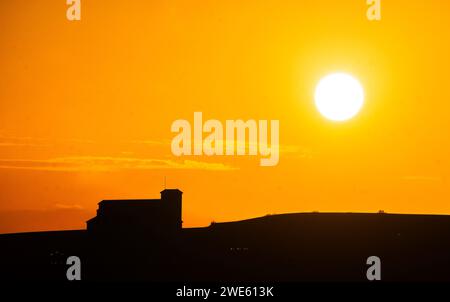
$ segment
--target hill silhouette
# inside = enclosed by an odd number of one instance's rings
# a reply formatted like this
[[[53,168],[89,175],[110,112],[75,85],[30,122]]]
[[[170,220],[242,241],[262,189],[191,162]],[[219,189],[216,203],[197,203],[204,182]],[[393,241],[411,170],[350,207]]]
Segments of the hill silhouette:
[[[350,213],[303,213],[272,215],[234,222],[214,223],[207,227],[197,228],[182,228],[181,201],[182,192],[176,189],[161,191],[161,199],[145,200],[113,200],[100,202],[97,216],[87,222],[87,230],[24,233],[0,235],[0,262],[3,280],[66,280],[67,256],[79,256],[82,264],[82,280],[131,281],[366,281],[367,257],[378,256],[382,262],[382,281],[450,281],[450,215],[412,215],[377,213],[372,214]]]

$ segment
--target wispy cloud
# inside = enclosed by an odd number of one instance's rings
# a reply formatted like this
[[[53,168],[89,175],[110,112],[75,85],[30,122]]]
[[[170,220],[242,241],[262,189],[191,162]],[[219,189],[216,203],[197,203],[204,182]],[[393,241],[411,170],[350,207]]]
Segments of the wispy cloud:
[[[33,170],[56,171],[105,171],[128,170],[142,170],[165,169],[181,169],[204,170],[227,171],[237,169],[221,163],[215,163],[190,160],[186,160],[178,161],[167,159],[132,158],[126,157],[109,157],[87,156],[80,156],[78,157],[64,157],[40,160],[28,159],[0,159],[0,169],[22,169]]]
[[[313,152],[311,149],[304,147],[296,145],[280,145],[280,153],[283,154],[287,154],[296,155],[302,158],[312,158],[313,156]]]
[[[94,145],[98,142],[89,139],[71,138],[59,139],[53,140],[42,138],[7,136],[0,134],[0,147],[46,147],[63,143],[67,143],[79,145],[83,145],[87,144]],[[311,158],[313,154],[312,150],[298,145],[279,145],[279,152],[282,154],[286,154],[298,156],[305,158]],[[141,139],[139,140],[122,141],[121,143],[133,145],[140,145],[152,147],[156,147],[158,146],[170,148],[171,140],[165,139]],[[245,145],[246,151],[247,153],[250,147],[254,147],[258,148],[258,142],[241,141],[235,140],[231,142],[224,140],[219,140],[215,142],[225,146],[230,143],[236,145],[241,144]],[[130,150],[122,153],[125,154],[133,154]],[[203,140],[200,144],[203,146]],[[193,147],[196,143],[192,143]]]
[[[44,143],[42,139],[33,138],[29,137],[20,137],[8,136],[0,135],[0,147],[37,147],[44,146],[48,145]]]
[[[23,143],[5,142],[0,142],[0,147],[27,147],[31,146],[32,147],[42,146],[43,145],[28,143]]]
[[[14,136],[0,135],[0,147],[48,147],[54,145],[58,143],[83,144],[92,144],[95,142],[91,140],[73,138],[63,139],[58,139],[54,140],[45,138],[31,137],[26,136],[22,137]]]
[[[59,204],[59,203],[54,205],[56,209],[69,210],[83,210],[84,208],[84,207],[78,204]]]
[[[171,141],[169,140],[131,140],[133,141],[129,141],[129,143],[145,145],[154,145],[152,146],[159,145],[170,145]]]
[[[408,181],[429,182],[440,182],[443,180],[442,177],[436,176],[417,175],[411,175],[409,176],[403,176],[402,179]]]
[[[86,139],[72,138],[68,138],[64,139],[59,140],[62,142],[83,144],[93,144],[96,142],[93,140]]]
[[[279,152],[283,154],[288,154],[295,155],[299,156],[303,158],[311,158],[313,155],[313,151],[309,148],[304,147],[297,145],[278,145]],[[259,147],[258,142],[237,140],[232,141],[226,140],[216,140],[214,144],[221,144],[225,149],[225,146],[231,144],[235,146],[240,145],[244,145],[247,153],[251,147],[258,149]],[[165,145],[170,146],[171,142],[170,140],[155,141],[151,140],[136,140],[131,142],[138,144],[153,145],[153,146],[160,145]],[[192,142],[192,147],[203,147],[203,141],[198,143]],[[274,147],[269,142],[267,147]]]

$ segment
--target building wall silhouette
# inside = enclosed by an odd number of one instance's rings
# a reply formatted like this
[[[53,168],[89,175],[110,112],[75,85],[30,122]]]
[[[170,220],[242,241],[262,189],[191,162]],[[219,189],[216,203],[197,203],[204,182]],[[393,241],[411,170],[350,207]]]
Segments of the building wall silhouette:
[[[97,216],[87,221],[87,228],[88,232],[98,234],[114,234],[114,236],[132,234],[156,235],[161,236],[176,233],[182,229],[182,192],[177,189],[166,189],[161,192],[161,199],[141,199],[119,200],[103,200],[98,205]]]

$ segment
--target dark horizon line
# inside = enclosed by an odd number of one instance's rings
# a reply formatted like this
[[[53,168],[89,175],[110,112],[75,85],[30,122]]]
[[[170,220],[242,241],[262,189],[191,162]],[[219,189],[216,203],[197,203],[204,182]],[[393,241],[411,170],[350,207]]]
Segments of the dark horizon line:
[[[393,216],[421,216],[426,217],[433,216],[446,217],[450,217],[450,214],[443,214],[421,213],[394,213],[386,212],[381,210],[377,212],[321,212],[319,211],[301,212],[275,213],[271,214],[238,220],[222,221],[212,221],[209,225],[205,226],[187,227],[182,227],[183,230],[189,230],[210,228],[216,225],[232,223],[247,222],[258,220],[265,219],[272,217],[288,216],[301,215],[367,215],[374,216],[372,215]],[[33,231],[28,231],[8,233],[0,233],[0,236],[11,235],[41,234],[48,233],[65,233],[85,231],[87,232],[87,228],[82,229],[55,230]]]

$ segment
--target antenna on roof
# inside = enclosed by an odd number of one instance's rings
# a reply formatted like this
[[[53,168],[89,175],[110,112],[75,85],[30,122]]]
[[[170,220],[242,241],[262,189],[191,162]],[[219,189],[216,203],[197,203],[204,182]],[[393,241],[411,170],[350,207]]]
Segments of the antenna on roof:
[[[164,176],[164,189],[166,189],[166,176]]]

